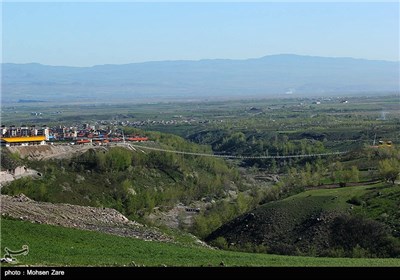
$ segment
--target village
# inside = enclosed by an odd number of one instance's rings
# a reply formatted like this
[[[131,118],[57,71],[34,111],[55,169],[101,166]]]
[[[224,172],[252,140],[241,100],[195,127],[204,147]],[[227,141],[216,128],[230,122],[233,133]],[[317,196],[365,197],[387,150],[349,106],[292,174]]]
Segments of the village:
[[[30,126],[22,126],[18,127],[13,125],[7,127],[4,125],[1,126],[1,136],[0,141],[2,146],[10,147],[11,146],[24,146],[37,145],[56,144],[80,145],[84,144],[99,145],[103,145],[112,142],[126,142],[124,141],[139,142],[148,141],[149,138],[137,135],[126,135],[121,131],[115,130],[109,126],[100,126],[96,125],[82,124],[83,125],[70,127],[62,126],[49,127],[45,125],[38,127],[34,125]]]

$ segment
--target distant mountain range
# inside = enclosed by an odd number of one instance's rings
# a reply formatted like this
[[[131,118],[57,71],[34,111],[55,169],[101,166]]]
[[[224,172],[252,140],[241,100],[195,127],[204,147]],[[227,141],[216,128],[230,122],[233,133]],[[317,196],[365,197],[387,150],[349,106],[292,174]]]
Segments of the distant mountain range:
[[[88,67],[47,66],[35,63],[27,64],[16,64],[8,63],[2,64],[2,102],[8,103],[20,100],[62,101],[74,101],[95,100],[99,101],[116,100],[148,100],[193,99],[236,96],[282,96],[290,94],[299,95],[330,95],[335,94],[399,92],[400,84],[399,79],[400,63],[396,62],[345,58],[318,57],[283,54],[267,56],[255,59],[237,60],[218,59],[193,61],[167,61],[136,63],[120,65],[103,65]]]

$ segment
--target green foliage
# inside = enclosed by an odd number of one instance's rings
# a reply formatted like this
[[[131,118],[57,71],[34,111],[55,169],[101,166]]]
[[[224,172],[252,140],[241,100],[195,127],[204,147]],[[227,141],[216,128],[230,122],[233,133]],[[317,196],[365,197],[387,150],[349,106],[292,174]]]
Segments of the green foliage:
[[[195,222],[192,231],[195,235],[204,238],[219,227],[237,216],[246,212],[255,207],[254,203],[258,204],[259,201],[243,193],[239,193],[234,201],[230,203],[224,200],[218,202],[205,212],[200,214],[195,218]]]
[[[209,249],[200,247],[193,242],[181,244],[181,242],[175,243],[149,242],[133,238],[127,238],[96,232],[39,224],[34,224],[23,221],[7,220],[3,218],[1,222],[1,251],[4,252],[4,247],[16,249],[25,244],[29,246],[29,254],[25,256],[17,256],[20,265],[49,266],[131,266],[135,265],[156,266],[219,266],[222,260],[227,266],[352,266],[400,266],[399,259],[367,259],[319,258],[284,256],[261,254],[253,254]]]
[[[233,167],[229,167],[222,159],[203,157],[184,156],[179,154],[165,153],[153,151],[145,153],[139,150],[133,151],[120,147],[114,147],[107,150],[99,149],[92,149],[71,159],[30,162],[30,166],[45,175],[39,180],[23,179],[17,180],[2,189],[2,193],[12,195],[23,193],[35,200],[114,208],[133,219],[142,219],[157,206],[171,206],[181,202],[187,204],[205,197],[221,197],[233,180],[240,186],[240,179],[238,173]],[[179,137],[155,132],[147,133],[156,141],[162,141],[159,145],[167,149],[180,149],[192,152],[209,152],[206,147],[190,143]]]
[[[123,171],[127,169],[131,164],[132,156],[131,158],[131,153],[127,152],[126,149],[120,148],[114,148],[109,151],[106,155],[105,159],[108,170],[117,171]]]
[[[225,238],[223,237],[220,237],[216,238],[216,239],[212,241],[211,245],[221,249],[225,249],[224,250],[228,249],[228,244]]]
[[[343,257],[400,257],[400,239],[398,234],[400,227],[400,220],[398,210],[400,189],[391,187],[386,184],[379,183],[374,185],[312,190],[293,195],[281,200],[270,202],[251,210],[251,212],[238,217],[216,230],[207,237],[206,241],[211,241],[219,237],[224,237],[229,244],[235,244],[233,248],[250,252],[255,252],[257,246],[265,246],[268,253],[296,255]]]
[[[390,235],[384,225],[376,221],[359,216],[341,215],[334,220],[331,226],[331,241],[332,247],[336,247],[343,248],[347,252],[349,257],[399,257],[398,252],[397,244],[390,239]]]
[[[352,249],[352,257],[355,258],[362,258],[369,257],[369,255],[368,250],[363,248],[358,244]]]
[[[323,142],[317,140],[313,140],[301,138],[291,139],[285,134],[276,134],[275,132],[257,131],[250,131],[246,129],[239,131],[230,128],[224,129],[218,128],[218,129],[200,133],[189,136],[189,139],[198,143],[207,144],[211,144],[214,151],[225,154],[224,153],[236,155],[254,156],[267,155],[286,155],[303,154],[322,153],[326,151]],[[277,172],[278,168],[276,159],[268,160],[248,159],[243,162],[247,165],[252,166],[256,165],[262,167],[268,167],[272,173]],[[291,161],[290,167],[301,161],[296,159]],[[283,165],[284,161],[280,160],[279,165]]]
[[[383,180],[390,181],[391,181],[393,185],[395,181],[398,177],[400,173],[400,164],[399,160],[394,158],[389,158],[391,159],[386,159],[379,161],[378,169],[380,175]]]
[[[383,223],[389,227],[392,233],[396,238],[400,239],[400,212],[397,210],[400,209],[400,188],[391,186],[387,184],[383,184],[383,187],[374,187],[370,188],[367,192],[358,194],[361,200],[366,203],[362,203],[362,207],[354,209],[356,213],[378,221]]]
[[[12,170],[19,166],[23,165],[25,163],[24,162],[20,157],[18,153],[11,153],[7,148],[3,147],[1,147],[0,150],[0,156],[1,162],[0,160],[1,166],[1,170],[6,170],[10,169]]]
[[[299,106],[299,100],[265,100],[216,103],[186,104],[163,104],[135,106],[135,121],[161,117],[158,112],[163,111],[163,120],[178,114],[196,120],[190,123],[173,125],[146,125],[151,129],[176,133],[202,145],[196,145],[170,134],[143,131],[132,127],[123,127],[125,134],[138,134],[148,136],[156,147],[193,152],[229,154],[246,156],[304,154],[319,153],[341,150],[352,151],[346,155],[316,158],[270,159],[259,159],[233,160],[228,164],[222,160],[204,157],[185,156],[167,153],[131,151],[115,148],[105,152],[92,150],[71,160],[61,160],[34,162],[31,166],[43,173],[45,177],[40,180],[21,179],[2,189],[2,193],[15,194],[22,192],[37,200],[115,208],[134,219],[144,218],[156,206],[169,206],[181,202],[186,204],[205,197],[216,199],[210,209],[197,216],[193,231],[203,237],[223,224],[240,214],[256,207],[259,203],[282,199],[294,194],[302,195],[305,188],[329,184],[351,185],[358,181],[382,179],[394,183],[397,178],[387,170],[398,170],[400,151],[398,147],[399,116],[394,97],[380,98],[356,98],[344,107],[335,101],[319,106]],[[346,199],[339,198],[328,203],[315,204],[316,209],[327,206],[357,212],[390,226],[392,232],[400,232],[399,201],[397,193],[384,189],[363,193],[364,188],[341,188],[342,192],[346,191]],[[272,186],[255,188],[243,183],[235,164],[245,167],[253,167],[254,175],[259,169],[267,173],[279,173],[280,181]],[[376,133],[379,139],[395,140],[392,147],[369,148],[371,141]],[[350,250],[332,249],[337,256],[364,254],[364,248],[356,246]],[[125,104],[106,108],[120,114],[122,109],[127,116],[134,107]],[[240,191],[236,199],[227,198],[226,194],[232,180]],[[376,114],[383,109],[391,108],[390,118],[384,121],[376,120]],[[256,106],[262,108],[259,114],[253,115],[245,112],[245,107]],[[96,119],[96,114],[83,112],[83,118]],[[247,244],[251,251],[265,250],[254,245]],[[282,245],[280,251],[297,250]],[[332,199],[337,196],[326,189],[326,193]],[[14,154],[7,157],[18,160],[18,155]],[[304,207],[297,207],[297,212],[302,213]],[[86,110],[99,110],[100,107],[90,108]],[[308,251],[298,250],[299,255]],[[354,207],[345,202],[354,202]],[[68,123],[74,116],[69,116]]]
[[[360,174],[359,176],[360,173],[357,167],[356,166],[352,166],[351,170],[351,174],[350,179],[352,182],[359,182],[360,179],[359,178]]]
[[[398,159],[400,155],[400,151],[399,150],[392,147],[388,147],[384,146],[383,147],[379,147],[379,148],[374,150],[374,156],[381,160],[387,159],[391,159],[396,158]]]
[[[363,202],[360,197],[356,196],[354,196],[349,200],[347,201],[348,203],[359,206],[362,205]]]

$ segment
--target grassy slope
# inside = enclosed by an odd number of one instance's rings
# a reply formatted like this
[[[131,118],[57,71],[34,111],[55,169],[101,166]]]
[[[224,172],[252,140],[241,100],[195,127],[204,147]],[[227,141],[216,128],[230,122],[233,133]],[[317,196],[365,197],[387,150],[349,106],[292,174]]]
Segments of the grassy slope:
[[[306,191],[277,202],[282,207],[291,207],[295,204],[299,204],[306,203],[307,198],[312,203],[319,204],[315,206],[320,207],[325,210],[340,209],[342,210],[349,209],[350,204],[346,201],[355,196],[361,196],[365,194],[370,189],[375,187],[367,186],[357,186],[355,187],[350,187],[330,189],[324,189],[312,190]],[[317,203],[322,199],[323,203]],[[384,187],[380,185],[380,189]],[[293,203],[294,200],[297,203]]]
[[[373,185],[349,187],[330,189],[326,189],[310,190],[294,195],[282,200],[268,203],[262,206],[266,211],[272,209],[286,209],[294,218],[297,216],[301,218],[306,215],[310,215],[313,211],[330,210],[335,210],[348,211],[362,214],[368,217],[375,219],[382,213],[395,211],[399,206],[400,186],[393,186],[383,183],[379,183]],[[363,201],[368,203],[361,205],[353,205],[347,202],[354,197],[358,197]],[[378,192],[382,195],[377,197]]]
[[[231,168],[221,159],[206,157],[185,156],[168,153],[131,151],[120,147],[113,147],[107,151],[99,150],[90,150],[71,159],[55,160],[29,161],[28,166],[42,173],[43,177],[37,180],[26,178],[16,180],[1,189],[1,194],[16,195],[22,193],[37,201],[44,201],[56,203],[68,203],[78,205],[113,208],[132,219],[138,219],[151,212],[155,206],[172,206],[180,203],[189,204],[206,196],[223,196],[226,186],[234,186],[233,181],[240,186],[240,180],[237,175],[235,168]],[[146,132],[146,136],[158,143],[149,143],[157,147],[205,153],[210,152],[208,148],[191,143],[177,136],[152,132]]]
[[[18,256],[19,264],[78,266],[116,266],[131,265],[133,260],[136,264],[150,266],[159,266],[163,264],[170,266],[218,266],[222,260],[227,266],[400,266],[400,259],[359,259],[299,257],[244,253],[207,249],[184,245],[153,242],[148,242],[131,238],[124,238],[101,233],[36,224],[20,221],[1,219],[1,251],[4,252],[4,246],[16,250],[27,244],[30,250],[28,256]]]
[[[307,203],[307,198],[315,204],[315,207],[320,207],[325,210],[349,210],[352,206],[354,214],[361,214],[367,217],[385,222],[386,222],[400,230],[400,213],[398,210],[400,206],[400,186],[396,185],[394,186],[384,183],[380,183],[372,185],[339,188],[333,189],[323,189],[306,191],[277,202],[282,207],[294,207],[292,206]],[[363,205],[350,205],[347,201],[355,197],[359,198]],[[322,199],[323,203],[318,204]]]
[[[311,190],[291,196],[283,200],[267,203],[251,211],[252,214],[245,214],[231,221],[212,233],[206,240],[210,242],[220,236],[224,237],[230,245],[242,247],[248,243],[258,245],[266,244],[271,252],[281,252],[281,254],[293,254],[296,247],[303,253],[311,254],[312,247],[317,246],[318,250],[326,250],[325,245],[329,240],[329,217],[323,216],[323,223],[315,222],[321,213],[338,212],[353,214],[361,214],[366,217],[383,222],[390,227],[393,233],[400,230],[399,214],[400,200],[400,187],[381,183],[373,185],[349,187],[330,189]],[[346,202],[355,197],[361,202],[359,206]],[[291,249],[282,249],[282,246],[291,246]]]

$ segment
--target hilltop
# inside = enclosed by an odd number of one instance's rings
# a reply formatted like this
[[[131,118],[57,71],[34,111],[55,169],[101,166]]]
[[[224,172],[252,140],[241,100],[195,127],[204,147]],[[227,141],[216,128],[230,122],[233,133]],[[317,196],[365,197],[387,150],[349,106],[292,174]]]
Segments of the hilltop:
[[[400,192],[399,186],[380,184],[376,185],[348,187],[331,189],[310,190],[294,195],[282,200],[267,203],[247,213],[240,216],[219,228],[207,237],[206,241],[221,245],[226,248],[283,254],[298,255],[364,257],[379,257],[400,257],[400,244],[399,240],[400,224],[400,218],[398,210],[400,203],[398,199]]]

